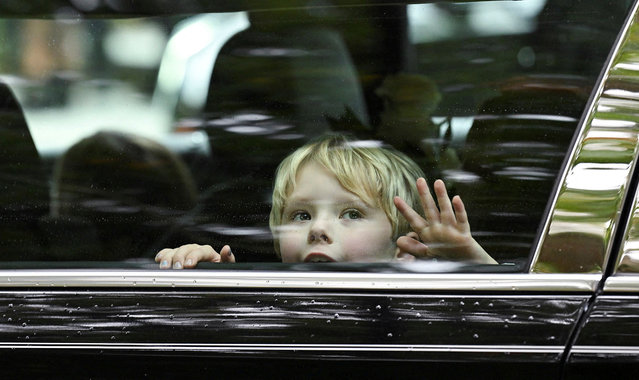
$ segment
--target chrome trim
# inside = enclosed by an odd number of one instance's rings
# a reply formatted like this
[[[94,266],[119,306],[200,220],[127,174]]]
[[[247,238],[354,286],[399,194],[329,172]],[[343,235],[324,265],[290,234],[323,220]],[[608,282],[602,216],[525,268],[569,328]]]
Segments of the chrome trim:
[[[88,287],[154,287],[237,288],[336,289],[405,290],[453,290],[476,291],[550,291],[593,292],[601,279],[601,274],[497,274],[493,273],[463,274],[367,273],[335,272],[301,272],[200,270],[22,270],[16,271],[0,270],[0,288],[31,287],[39,288]]]
[[[291,351],[314,351],[363,352],[436,352],[479,353],[550,353],[555,354],[564,352],[564,347],[560,345],[548,346],[516,345],[418,345],[350,344],[225,344],[183,343],[46,343],[0,342],[0,349],[70,349],[113,350],[158,351]]]
[[[639,2],[635,2],[605,67],[600,81],[593,94],[580,125],[577,140],[568,156],[568,163],[561,174],[558,190],[551,200],[550,212],[543,224],[541,238],[535,248],[530,268],[531,272],[601,272],[611,253],[612,237],[617,231],[619,220],[619,210],[625,199],[632,172],[636,163],[639,120],[636,111],[639,107],[639,100],[633,91],[627,91],[624,85],[633,84],[632,88],[636,87],[637,70],[635,41],[639,38],[639,17],[637,13]],[[586,249],[574,242],[581,242]]]
[[[639,346],[581,346],[577,345],[572,347],[571,353],[582,354],[594,354],[598,355],[605,354],[624,354],[635,355],[639,354]]]
[[[622,292],[635,293],[639,292],[639,277],[635,275],[615,275],[607,278],[604,285],[604,292]]]
[[[614,271],[616,273],[635,273],[639,272],[639,192],[636,191],[633,198],[632,205],[632,210],[626,225],[622,244],[618,253]]]

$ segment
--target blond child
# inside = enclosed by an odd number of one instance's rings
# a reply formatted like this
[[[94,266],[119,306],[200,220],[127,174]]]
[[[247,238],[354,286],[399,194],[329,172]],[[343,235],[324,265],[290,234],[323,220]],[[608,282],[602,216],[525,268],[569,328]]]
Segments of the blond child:
[[[496,263],[472,237],[465,208],[459,196],[449,199],[443,180],[436,180],[433,186],[439,208],[432,197],[422,171],[410,158],[395,150],[382,147],[376,142],[352,141],[340,135],[331,135],[302,146],[282,161],[276,171],[269,224],[273,235],[275,250],[283,262],[376,262],[433,258],[491,264]],[[174,249],[164,249],[158,253],[155,260],[160,263],[160,268],[193,268],[200,262],[236,262],[228,244],[218,252],[208,245],[187,244]]]

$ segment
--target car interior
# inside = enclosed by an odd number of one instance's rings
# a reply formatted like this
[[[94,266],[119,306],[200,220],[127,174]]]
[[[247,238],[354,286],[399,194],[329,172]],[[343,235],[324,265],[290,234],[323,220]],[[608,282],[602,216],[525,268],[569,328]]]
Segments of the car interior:
[[[454,3],[323,8],[246,12],[249,26],[230,37],[221,47],[214,61],[208,63],[206,101],[196,108],[178,104],[158,141],[205,136],[203,151],[166,146],[168,158],[157,158],[145,142],[117,140],[122,131],[108,132],[112,125],[103,125],[108,141],[116,141],[116,153],[97,147],[90,148],[76,174],[57,177],[74,146],[96,134],[88,131],[56,154],[38,154],[33,124],[34,93],[69,89],[86,81],[100,88],[131,79],[139,92],[150,93],[163,61],[145,69],[110,66],[103,46],[85,54],[104,63],[95,73],[84,67],[74,73],[61,67],[49,72],[50,78],[19,81],[20,69],[5,73],[0,91],[2,187],[0,232],[5,245],[3,265],[45,266],[50,265],[135,265],[154,267],[153,258],[158,249],[194,242],[218,247],[230,243],[243,263],[277,262],[268,225],[273,174],[279,162],[290,152],[311,139],[328,132],[344,133],[362,140],[377,140],[398,148],[420,164],[430,181],[443,178],[451,194],[459,194],[466,204],[474,237],[497,261],[518,271],[525,270],[567,153],[586,104],[627,6],[607,10],[608,22],[573,3],[532,1],[526,9],[501,9],[527,21],[521,30],[474,29],[489,5],[478,3]],[[127,18],[74,23],[102,44],[108,30],[129,27]],[[198,15],[134,19],[131,25],[155,22],[165,33],[165,44],[171,39],[172,29]],[[101,179],[117,172],[117,178],[98,185],[97,177],[88,176],[83,186],[81,177],[95,169]],[[119,167],[104,164],[131,152],[138,156]],[[67,28],[61,20],[35,20],[50,29]],[[580,28],[597,28],[597,41],[580,35]],[[177,206],[167,200],[177,193],[180,199],[194,198]],[[187,60],[201,60],[200,51],[185,52]],[[168,174],[176,181],[167,187],[158,178]],[[446,21],[436,25],[426,14],[436,14]],[[72,181],[65,187],[58,183],[61,177]],[[422,21],[426,37],[417,35]],[[574,25],[557,20],[575,18]],[[457,35],[445,35],[453,27]]]

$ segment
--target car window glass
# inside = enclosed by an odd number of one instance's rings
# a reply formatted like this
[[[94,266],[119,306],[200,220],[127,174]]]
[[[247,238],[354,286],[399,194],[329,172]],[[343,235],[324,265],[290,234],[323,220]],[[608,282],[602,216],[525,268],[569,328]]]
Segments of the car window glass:
[[[517,271],[525,267],[556,179],[585,106],[624,19],[628,2],[603,5],[530,0],[514,2],[440,3],[352,7],[336,6],[136,18],[102,18],[0,19],[0,34],[5,42],[0,53],[2,135],[2,218],[0,226],[6,266],[21,263],[27,267],[128,265],[157,268],[154,258],[159,249],[191,243],[209,244],[217,250],[229,243],[238,263],[280,263],[269,224],[274,174],[280,162],[294,150],[327,133],[347,134],[356,146],[391,146],[419,165],[429,184],[441,177],[449,194],[462,197],[475,241],[496,261]],[[358,219],[358,214],[340,213],[340,219]]]

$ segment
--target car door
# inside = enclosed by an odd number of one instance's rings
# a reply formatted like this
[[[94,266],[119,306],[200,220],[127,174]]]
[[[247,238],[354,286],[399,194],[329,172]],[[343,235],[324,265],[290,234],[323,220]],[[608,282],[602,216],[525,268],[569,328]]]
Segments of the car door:
[[[350,378],[514,378],[562,378],[569,348],[569,373],[583,360],[590,366],[599,366],[590,338],[588,322],[609,320],[619,304],[635,299],[613,283],[632,276],[613,275],[596,301],[606,265],[614,251],[627,193],[635,190],[630,175],[636,159],[636,133],[632,121],[635,100],[632,91],[633,45],[637,33],[633,17],[625,18],[625,10],[607,50],[599,56],[598,78],[589,89],[577,115],[549,114],[527,108],[516,114],[495,112],[499,107],[488,104],[472,118],[481,121],[468,137],[470,152],[497,139],[507,148],[523,150],[522,145],[491,132],[503,128],[494,121],[517,119],[546,120],[548,132],[567,120],[577,124],[567,151],[556,156],[550,145],[534,140],[532,152],[550,152],[554,161],[564,162],[545,184],[550,183],[545,199],[534,199],[533,184],[547,174],[541,170],[526,174],[519,165],[503,164],[504,157],[494,156],[487,162],[478,155],[475,168],[493,178],[515,169],[503,185],[522,188],[520,197],[535,204],[531,211],[541,222],[529,222],[519,203],[504,196],[491,214],[490,185],[474,192],[460,182],[459,189],[473,199],[483,244],[501,260],[498,266],[424,260],[407,264],[284,264],[280,263],[206,264],[193,270],[160,270],[151,259],[140,262],[124,259],[110,262],[26,260],[7,260],[0,272],[0,371],[5,377],[66,378],[190,378],[230,377],[241,378],[323,378],[340,375]],[[527,96],[527,87],[543,88],[524,103],[582,98],[580,79],[558,77],[538,79],[518,78],[500,87],[499,105]],[[196,232],[227,233],[248,241],[261,239],[260,229],[216,224],[206,219]],[[63,226],[73,244],[79,246],[82,222]],[[240,136],[258,148],[247,155],[247,162],[263,153],[254,135]],[[231,152],[236,140],[220,133],[212,145],[214,151],[221,140]],[[99,235],[89,230],[88,247],[98,246]],[[339,46],[340,51],[349,45],[335,42],[320,47]],[[516,156],[521,161],[537,161],[534,156]],[[217,114],[206,125],[221,125]],[[522,256],[508,254],[518,249],[527,252]],[[3,239],[10,240],[10,229],[4,229]],[[17,242],[32,239],[19,234]],[[503,230],[488,230],[493,223]],[[506,221],[490,222],[498,215]],[[449,85],[449,94],[460,90]],[[474,57],[469,62],[487,62]],[[453,6],[451,15],[461,11]],[[614,328],[625,329],[618,321]]]

